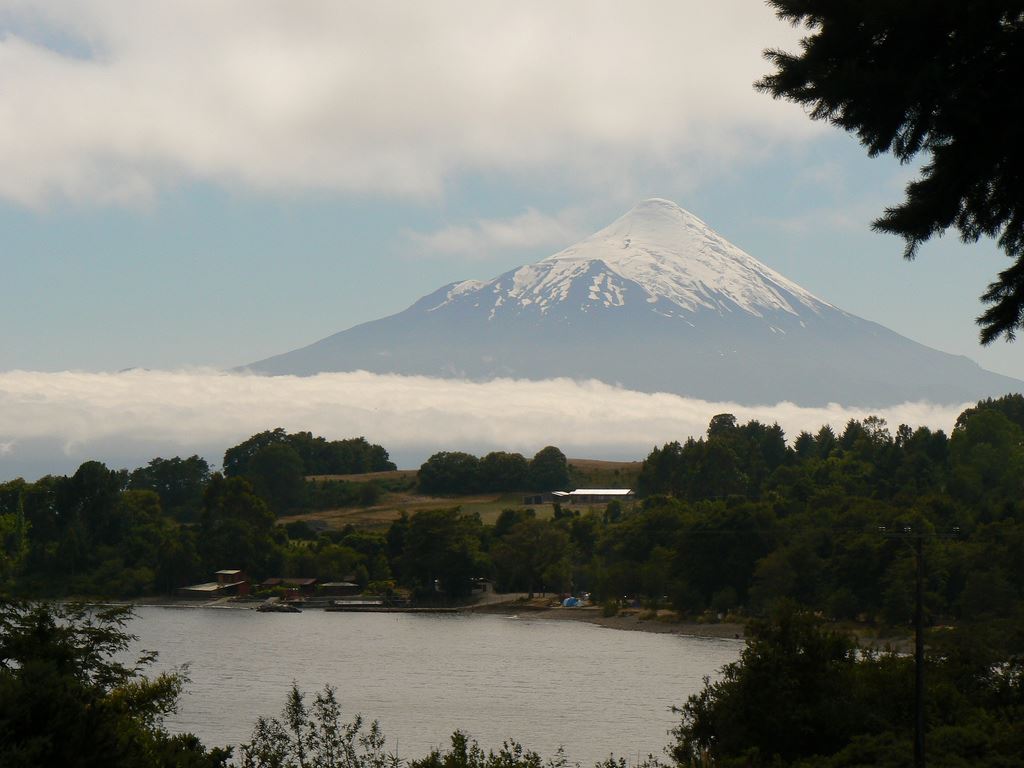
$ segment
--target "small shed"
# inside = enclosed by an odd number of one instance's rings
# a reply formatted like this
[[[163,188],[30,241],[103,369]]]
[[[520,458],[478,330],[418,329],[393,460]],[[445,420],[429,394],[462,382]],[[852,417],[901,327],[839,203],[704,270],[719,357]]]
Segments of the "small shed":
[[[247,575],[240,569],[223,569],[216,572],[215,576],[218,583],[223,585],[232,584],[236,584],[243,581],[248,581]]]
[[[197,599],[220,597],[232,595],[244,596],[249,594],[250,583],[243,571],[236,569],[227,569],[215,572],[215,581],[181,587],[176,592],[179,596]]]
[[[523,497],[523,505],[528,506],[537,506],[549,503],[552,501],[552,494],[533,494],[531,495],[527,495]]]
[[[181,597],[196,599],[206,599],[225,595],[224,589],[218,582],[214,581],[181,587],[176,590],[176,594]]]

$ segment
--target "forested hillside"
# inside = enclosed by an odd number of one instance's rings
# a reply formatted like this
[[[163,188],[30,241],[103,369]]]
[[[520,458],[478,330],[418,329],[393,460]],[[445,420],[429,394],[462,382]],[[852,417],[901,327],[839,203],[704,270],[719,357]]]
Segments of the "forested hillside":
[[[491,526],[460,510],[458,495],[439,500],[437,508],[402,516],[383,530],[318,530],[304,523],[278,524],[279,514],[314,504],[362,504],[380,491],[379,482],[306,481],[311,473],[389,468],[387,451],[362,439],[330,442],[306,433],[264,432],[226,451],[224,474],[212,473],[199,457],[156,459],[131,473],[88,461],[72,476],[0,484],[3,590],[19,594],[129,596],[167,592],[226,567],[245,568],[253,577],[302,576],[408,588],[419,600],[454,600],[468,594],[474,580],[490,577],[501,591],[591,592],[601,601],[636,600],[690,614],[762,615],[784,598],[831,618],[899,627],[911,619],[914,556],[905,535],[923,536],[927,568],[926,608],[932,624],[984,621],[990,628],[1017,617],[1024,594],[1024,397],[1016,395],[982,402],[961,414],[951,435],[903,425],[891,427],[875,417],[850,422],[838,435],[827,427],[787,439],[781,425],[742,424],[728,414],[715,416],[703,438],[656,447],[643,463],[635,505],[555,506],[553,514],[513,504]],[[501,451],[478,459],[467,454],[439,453],[423,465],[420,487],[454,494],[460,486],[532,490],[563,486],[569,480],[563,453],[551,445],[531,459]]]

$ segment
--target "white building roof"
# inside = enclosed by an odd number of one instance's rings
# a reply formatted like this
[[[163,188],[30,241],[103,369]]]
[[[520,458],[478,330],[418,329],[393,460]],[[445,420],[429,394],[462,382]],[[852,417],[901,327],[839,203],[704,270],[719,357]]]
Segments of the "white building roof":
[[[195,592],[215,592],[227,585],[223,585],[217,582],[209,582],[205,583],[192,585],[186,587],[182,587],[181,589]]]
[[[586,495],[621,496],[625,496],[633,493],[632,489],[577,489],[568,493],[568,495],[573,496],[577,495],[582,496]]]

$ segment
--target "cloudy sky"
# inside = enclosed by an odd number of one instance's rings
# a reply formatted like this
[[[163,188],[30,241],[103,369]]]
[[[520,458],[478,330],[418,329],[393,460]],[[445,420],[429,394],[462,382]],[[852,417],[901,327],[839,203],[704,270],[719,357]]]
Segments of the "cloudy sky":
[[[800,109],[756,93],[750,84],[766,71],[762,49],[795,46],[801,32],[777,21],[760,0],[613,2],[264,2],[260,0],[126,3],[109,0],[0,0],[0,326],[0,383],[11,405],[12,371],[100,373],[138,367],[174,371],[235,366],[303,345],[354,324],[396,312],[442,284],[468,278],[485,279],[553,252],[603,226],[644,197],[667,197],[692,211],[733,242],[829,302],[939,349],[969,356],[992,370],[1024,378],[1020,344],[979,348],[974,322],[980,293],[1006,261],[990,241],[966,246],[949,236],[923,248],[915,264],[902,261],[900,240],[869,233],[870,220],[896,201],[914,171],[887,158],[868,160],[853,138],[809,121]],[[66,391],[67,377],[34,379],[38,391]],[[0,434],[0,462],[17,453],[15,437]]]

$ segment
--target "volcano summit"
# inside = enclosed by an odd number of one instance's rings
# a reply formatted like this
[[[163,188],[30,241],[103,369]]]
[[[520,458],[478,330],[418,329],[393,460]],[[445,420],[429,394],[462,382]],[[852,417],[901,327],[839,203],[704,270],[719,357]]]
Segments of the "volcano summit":
[[[725,240],[697,217],[668,200],[652,199],[643,201],[606,228],[563,251],[490,280],[453,283],[426,296],[401,313],[353,327],[312,344],[247,366],[256,373],[309,375],[329,371],[364,371],[478,379],[502,377],[596,379],[641,391],[663,391],[705,399],[754,405],[787,401],[810,407],[832,403],[876,408],[907,401],[960,403],[1023,389],[1024,382],[985,371],[972,361],[923,346],[879,325],[842,311],[807,291]]]

